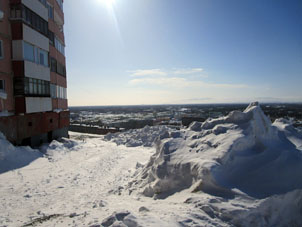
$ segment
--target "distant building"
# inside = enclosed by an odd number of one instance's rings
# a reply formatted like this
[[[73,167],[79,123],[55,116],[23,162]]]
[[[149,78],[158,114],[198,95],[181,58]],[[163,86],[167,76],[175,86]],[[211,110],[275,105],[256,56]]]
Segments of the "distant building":
[[[63,4],[63,0],[6,0],[0,2],[0,131],[6,135],[7,139],[16,144],[35,145],[60,137],[68,137],[69,115],[66,91],[67,86],[66,79],[65,54],[64,50],[65,44],[63,29],[64,21]]]

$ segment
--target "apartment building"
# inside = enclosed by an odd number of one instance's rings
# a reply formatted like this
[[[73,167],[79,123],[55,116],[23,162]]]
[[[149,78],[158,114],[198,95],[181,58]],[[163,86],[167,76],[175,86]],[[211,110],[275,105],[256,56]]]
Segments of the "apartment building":
[[[30,145],[34,146],[60,137],[68,137],[69,115],[67,99],[67,92],[65,54],[63,0],[9,0],[5,1],[0,1],[0,130],[9,140],[15,144]]]

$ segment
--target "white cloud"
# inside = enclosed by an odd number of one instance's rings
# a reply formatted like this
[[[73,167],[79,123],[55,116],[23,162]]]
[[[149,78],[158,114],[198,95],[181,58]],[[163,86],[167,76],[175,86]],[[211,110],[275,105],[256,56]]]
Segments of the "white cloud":
[[[186,81],[184,78],[170,77],[171,78],[166,77],[152,78],[147,77],[149,78],[142,78],[130,80],[129,83],[132,85],[136,85],[145,84],[154,85],[171,86],[178,86],[182,87]]]
[[[186,78],[176,77],[164,77],[152,78],[146,77],[148,78],[142,78],[130,80],[129,83],[131,85],[141,85],[145,84],[150,85],[155,85],[173,87],[185,88],[186,87],[198,87],[217,88],[244,88],[248,87],[247,85],[243,84],[237,84],[209,83],[198,80],[199,81],[187,80]]]
[[[203,72],[203,69],[201,68],[187,68],[183,69],[178,69],[170,70],[166,71],[161,69],[140,69],[131,71],[127,71],[131,73],[131,76],[135,77],[152,76],[165,76],[169,74],[182,75],[195,74]]]
[[[167,73],[159,69],[143,69],[145,70],[140,70],[128,71],[131,72],[131,76],[135,77],[144,76],[163,76],[167,75]]]
[[[204,70],[201,68],[188,68],[186,69],[178,69],[174,71],[173,70],[173,74],[183,74],[181,75],[188,74],[200,73]]]

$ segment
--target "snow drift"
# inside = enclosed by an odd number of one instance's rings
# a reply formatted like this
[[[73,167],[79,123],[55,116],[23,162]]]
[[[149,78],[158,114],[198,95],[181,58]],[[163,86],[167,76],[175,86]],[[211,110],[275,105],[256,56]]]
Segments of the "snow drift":
[[[111,133],[107,134],[104,138],[105,138],[105,140],[111,141],[117,144],[118,145],[124,145],[128,147],[133,147],[142,146],[149,147],[153,146],[155,142],[159,139],[163,139],[169,137],[168,133],[171,129],[166,126],[152,126],[154,127],[147,126],[143,127],[145,128],[139,129],[132,129],[124,132],[111,134]]]
[[[257,102],[250,104],[244,112],[234,111],[227,116],[216,119],[209,119],[203,123],[197,122],[192,123],[189,128],[178,132],[169,132],[167,138],[161,139],[157,146],[157,151],[150,159],[149,163],[137,174],[137,179],[129,184],[131,190],[140,187],[145,196],[164,198],[178,191],[189,188],[193,191],[203,191],[213,195],[233,197],[237,193],[244,193],[255,198],[264,198],[276,194],[285,193],[297,189],[302,189],[302,153],[298,148],[301,134],[297,131],[293,134],[289,129],[285,132],[281,126],[283,121],[278,121],[277,126],[271,124],[270,120],[265,115]]]
[[[39,158],[43,156],[38,150],[35,150],[29,147],[17,147],[13,146],[10,142],[6,140],[5,136],[0,132],[0,173],[2,173],[15,169],[20,168],[27,165],[36,159]]]

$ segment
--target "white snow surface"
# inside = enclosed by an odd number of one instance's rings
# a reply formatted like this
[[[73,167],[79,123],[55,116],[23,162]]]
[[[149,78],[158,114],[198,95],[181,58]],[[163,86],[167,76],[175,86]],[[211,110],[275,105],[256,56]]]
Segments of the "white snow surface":
[[[216,226],[302,226],[302,185],[301,132],[292,127],[290,122],[280,119],[272,124],[262,111],[258,103],[253,103],[243,112],[233,112],[224,118],[210,119],[203,123],[193,122],[189,128],[178,131],[163,127],[151,127],[103,136],[75,133],[71,133],[71,139],[64,139],[41,146],[40,151],[25,147],[14,147],[0,133],[0,226]]]
[[[16,147],[6,140],[5,136],[0,132],[0,174],[7,171],[14,169],[16,169],[27,165],[36,159],[42,157],[42,154],[38,151],[40,150],[34,150],[29,147]]]
[[[169,131],[171,131],[170,127],[164,126],[152,126],[154,127],[147,126],[143,127],[145,128],[139,129],[133,129],[123,132],[111,134],[111,133],[107,134],[104,138],[109,141],[115,142],[116,144],[120,145],[122,144],[128,147],[135,147],[140,146],[149,147],[153,146],[156,141],[169,137]]]

